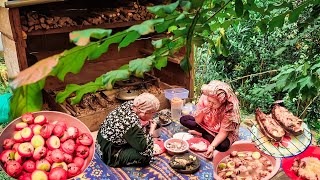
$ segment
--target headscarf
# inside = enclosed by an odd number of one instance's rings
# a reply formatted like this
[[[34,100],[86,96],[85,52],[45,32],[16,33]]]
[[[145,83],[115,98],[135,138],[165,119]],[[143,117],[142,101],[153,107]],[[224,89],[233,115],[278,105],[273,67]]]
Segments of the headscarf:
[[[154,112],[158,111],[159,107],[160,107],[160,103],[158,99],[152,94],[148,93],[142,93],[142,94],[136,97],[133,102],[134,107],[138,109],[140,111],[145,113],[148,112]]]
[[[198,105],[202,106],[203,108],[208,102],[208,96],[211,97],[216,98],[220,103],[224,105],[223,109],[222,109],[224,113],[229,114],[227,113],[232,113],[233,115],[231,118],[232,121],[236,123],[240,123],[240,117],[239,102],[237,98],[229,84],[217,80],[213,80],[208,84],[203,85],[201,89],[202,93],[201,97],[200,97]]]

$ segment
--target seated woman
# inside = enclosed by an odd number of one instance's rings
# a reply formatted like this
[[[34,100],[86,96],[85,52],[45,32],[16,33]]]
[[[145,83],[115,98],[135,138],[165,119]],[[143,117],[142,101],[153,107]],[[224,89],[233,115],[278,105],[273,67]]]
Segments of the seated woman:
[[[132,101],[128,101],[124,103],[109,114],[101,125],[97,137],[96,149],[102,160],[108,165],[114,167],[128,166],[132,165],[141,166],[147,166],[153,155],[153,138],[152,136],[156,127],[156,123],[150,123],[150,128],[149,133],[146,133],[145,128],[143,128],[142,124],[146,125],[147,123],[154,115],[159,108],[160,104],[159,100],[154,95],[147,93],[143,93],[137,97]]]
[[[227,151],[232,143],[238,139],[238,133],[240,122],[240,117],[239,104],[238,100],[231,87],[227,84],[223,82],[215,80],[206,85],[203,85],[201,89],[202,90],[202,94],[197,105],[197,109],[194,116],[183,116],[180,120],[181,124],[192,130],[188,131],[192,134],[197,134],[208,140],[211,144],[208,148],[206,154],[208,158],[212,158],[214,149],[223,152]]]

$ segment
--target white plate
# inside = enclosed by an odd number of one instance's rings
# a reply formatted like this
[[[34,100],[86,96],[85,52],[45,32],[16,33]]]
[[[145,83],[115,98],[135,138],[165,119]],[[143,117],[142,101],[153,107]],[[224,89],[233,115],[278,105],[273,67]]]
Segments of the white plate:
[[[174,133],[173,138],[180,139],[187,141],[192,138],[195,137],[191,134],[186,132],[180,132],[175,134]]]

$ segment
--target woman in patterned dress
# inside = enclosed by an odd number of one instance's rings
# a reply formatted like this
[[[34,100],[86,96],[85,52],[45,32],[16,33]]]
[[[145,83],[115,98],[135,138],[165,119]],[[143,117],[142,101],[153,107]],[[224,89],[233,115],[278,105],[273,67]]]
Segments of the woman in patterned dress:
[[[197,105],[197,109],[194,116],[183,116],[180,120],[181,124],[192,130],[188,131],[192,134],[200,135],[204,138],[208,140],[211,144],[208,148],[206,154],[208,158],[212,158],[214,149],[219,151],[224,152],[228,150],[230,146],[234,141],[238,140],[238,134],[240,122],[239,102],[231,87],[227,84],[221,81],[213,80],[209,84],[201,86],[202,94]]]
[[[124,103],[109,114],[101,125],[97,137],[97,142],[96,144],[98,153],[103,161],[108,165],[114,167],[128,166],[132,165],[139,166],[147,166],[153,155],[153,138],[152,136],[156,127],[156,123],[151,123],[149,133],[146,132],[143,126],[147,124],[159,108],[160,104],[159,100],[154,95],[147,93],[143,93],[137,97],[132,101],[128,101]]]

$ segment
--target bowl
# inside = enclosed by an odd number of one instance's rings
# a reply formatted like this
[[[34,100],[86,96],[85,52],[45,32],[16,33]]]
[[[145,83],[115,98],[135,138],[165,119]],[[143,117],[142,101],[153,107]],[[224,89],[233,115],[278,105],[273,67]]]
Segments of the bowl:
[[[171,99],[175,98],[173,97],[177,97],[183,99],[184,99],[188,98],[189,92],[187,89],[183,88],[175,88],[171,89],[166,89],[164,90],[165,96],[167,99],[171,101]]]
[[[80,133],[88,133],[91,135],[90,131],[86,125],[76,118],[70,115],[61,112],[53,111],[42,111],[38,112],[34,112],[33,114],[35,117],[39,115],[44,115],[50,123],[51,123],[55,121],[61,121],[66,123],[68,127],[70,126],[74,126],[78,128]],[[20,122],[21,122],[21,117],[19,117],[11,122],[11,123],[7,125],[0,135],[0,154],[3,150],[3,143],[5,139],[9,138],[13,138],[13,133],[15,130],[15,125]],[[93,143],[90,147],[89,156],[87,157],[81,170],[81,174],[88,167],[93,158],[95,150],[95,143]],[[1,168],[4,169],[2,162],[1,164]]]
[[[256,147],[254,143],[250,141],[237,141],[232,145],[228,151],[224,152],[215,151],[214,154],[213,162],[214,172],[214,176],[216,180],[223,180],[222,178],[218,176],[217,172],[218,164],[227,156],[233,151],[255,151],[260,152],[261,155],[264,156],[270,160],[273,166],[273,169],[271,173],[262,180],[268,180],[275,176],[279,169],[281,164],[281,162],[279,158],[275,158],[271,156],[264,153],[257,148]]]
[[[171,138],[167,140],[166,140],[164,144],[164,146],[169,154],[172,155],[180,154],[184,153],[189,150],[189,143],[188,145],[187,141],[180,139],[175,138]],[[170,144],[176,144],[178,146],[182,146],[185,148],[179,149],[174,149],[170,148]]]

